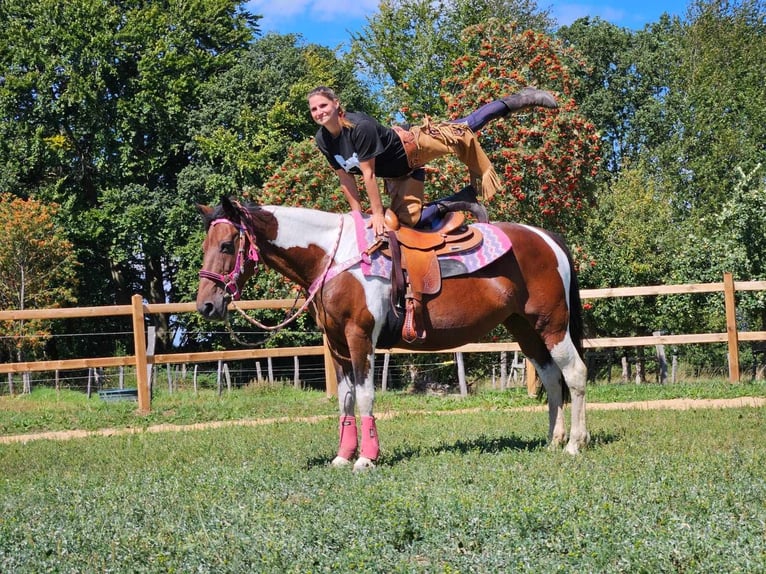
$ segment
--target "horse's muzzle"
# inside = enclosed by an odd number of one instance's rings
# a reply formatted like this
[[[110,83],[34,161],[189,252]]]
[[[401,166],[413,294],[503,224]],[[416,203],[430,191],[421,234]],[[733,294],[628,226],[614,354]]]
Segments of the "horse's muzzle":
[[[222,321],[226,318],[229,298],[225,297],[221,297],[216,300],[209,299],[197,301],[197,311],[206,319],[212,321]]]

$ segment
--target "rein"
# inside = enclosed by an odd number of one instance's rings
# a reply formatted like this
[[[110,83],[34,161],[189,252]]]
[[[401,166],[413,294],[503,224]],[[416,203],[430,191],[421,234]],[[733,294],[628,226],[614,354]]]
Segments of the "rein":
[[[266,325],[248,315],[236,305],[235,301],[240,299],[241,293],[236,283],[241,275],[242,261],[244,257],[244,236],[250,241],[250,249],[248,253],[248,260],[252,260],[257,264],[259,260],[257,247],[245,228],[237,225],[227,219],[218,219],[211,223],[211,227],[218,223],[227,223],[239,229],[240,235],[240,245],[234,269],[230,273],[223,275],[203,270],[199,272],[200,277],[210,279],[223,285],[226,292],[231,294],[232,299],[231,306],[250,323],[262,329],[269,331],[276,331],[286,326],[298,318],[308,307],[324,284],[340,245],[343,229],[344,217],[339,216],[340,223],[339,231],[334,245],[322,274],[313,281],[308,290],[308,296],[302,306],[284,321],[277,325],[273,326]],[[228,286],[233,283],[235,285],[232,292]]]

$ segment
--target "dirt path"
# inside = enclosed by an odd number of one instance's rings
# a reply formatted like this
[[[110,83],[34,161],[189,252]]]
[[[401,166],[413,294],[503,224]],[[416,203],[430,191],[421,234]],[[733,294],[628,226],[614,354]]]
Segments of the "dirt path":
[[[16,435],[0,436],[0,444],[23,443],[38,440],[66,440],[99,436],[113,436],[148,433],[177,432],[241,426],[249,427],[291,422],[305,422],[312,423],[336,417],[336,415],[323,415],[308,417],[287,417],[217,421],[181,425],[175,424],[159,424],[146,427],[110,428],[94,430],[73,430],[53,431]],[[645,401],[606,403],[588,403],[587,411],[604,410],[677,410],[758,407],[766,406],[766,397],[743,397],[732,399],[676,399]],[[476,413],[486,410],[481,408],[472,408],[446,411],[390,411],[376,414],[377,419],[387,419],[406,414],[426,414],[445,415]],[[545,405],[500,409],[509,412],[522,412],[543,411],[547,409]]]

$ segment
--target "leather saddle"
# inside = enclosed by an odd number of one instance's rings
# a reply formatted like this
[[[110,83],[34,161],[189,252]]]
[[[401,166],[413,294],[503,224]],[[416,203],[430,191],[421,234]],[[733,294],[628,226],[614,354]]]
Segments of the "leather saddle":
[[[385,220],[388,230],[388,246],[382,249],[383,253],[392,259],[392,298],[395,304],[399,303],[404,295],[406,313],[402,330],[402,339],[408,343],[426,339],[423,296],[437,294],[441,289],[442,276],[438,258],[444,255],[452,255],[468,251],[481,245],[483,237],[479,230],[465,225],[465,215],[460,212],[447,212],[439,228],[432,230],[423,230],[400,226],[398,219],[392,211],[387,210]]]

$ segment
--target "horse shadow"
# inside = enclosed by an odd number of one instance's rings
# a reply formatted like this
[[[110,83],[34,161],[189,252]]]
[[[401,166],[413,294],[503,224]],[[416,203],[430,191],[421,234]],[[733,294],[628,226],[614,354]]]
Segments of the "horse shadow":
[[[455,453],[465,455],[472,453],[485,454],[496,454],[506,452],[531,452],[543,450],[548,448],[548,440],[543,438],[528,438],[512,434],[507,436],[496,437],[481,435],[471,439],[462,439],[452,442],[443,442],[433,445],[402,446],[394,447],[388,452],[384,450],[376,464],[380,466],[394,466],[402,462],[422,457],[437,456],[443,454]],[[607,445],[621,440],[621,434],[602,432],[592,434],[589,450]],[[308,469],[328,465],[327,457],[317,457],[310,458],[307,464]]]
[[[528,452],[539,450],[546,446],[547,441],[540,438],[531,439],[512,434],[508,436],[494,437],[483,435],[470,439],[461,439],[451,443],[443,442],[433,445],[427,445],[400,447],[396,447],[390,452],[381,457],[381,464],[392,466],[404,461],[422,457],[453,453],[465,455],[472,453],[483,454],[496,454],[509,451]]]

